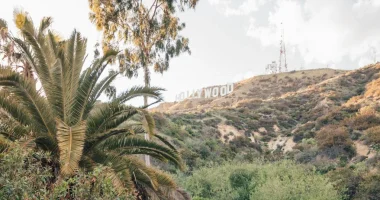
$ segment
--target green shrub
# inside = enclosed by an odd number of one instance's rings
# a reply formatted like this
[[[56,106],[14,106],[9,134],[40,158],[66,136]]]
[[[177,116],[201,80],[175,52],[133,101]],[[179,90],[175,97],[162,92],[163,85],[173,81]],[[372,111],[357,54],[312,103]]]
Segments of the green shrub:
[[[334,182],[334,186],[342,196],[343,200],[349,200],[354,198],[358,191],[359,185],[362,180],[361,176],[356,173],[351,169],[347,168],[339,168],[337,169],[329,172],[328,175],[331,181]]]
[[[380,118],[376,113],[376,111],[372,108],[368,107],[364,107],[362,108],[361,108],[358,114],[346,120],[346,124],[355,130],[365,130],[372,127],[376,126],[380,124]]]
[[[178,177],[179,182],[190,192],[195,199],[206,199],[210,200],[231,199],[247,200],[252,199],[268,200],[297,199],[329,200],[340,199],[338,194],[326,177],[318,174],[309,168],[289,161],[285,161],[270,163],[262,163],[257,161],[251,164],[243,163],[237,163],[225,164],[221,166],[215,166],[211,168],[204,168],[194,171],[193,175],[188,177],[184,176]]]
[[[136,199],[131,195],[126,193],[127,191],[122,187],[119,188],[115,187],[116,179],[109,173],[111,169],[107,167],[97,167],[91,172],[78,171],[75,176],[59,179],[53,184],[54,178],[52,170],[50,156],[49,154],[23,149],[15,145],[9,151],[1,153],[0,168],[0,199],[131,199]]]
[[[322,175],[318,175],[315,171],[307,169],[301,165],[297,165],[288,161],[278,162],[264,165],[263,172],[265,179],[261,185],[252,193],[252,199],[269,200],[275,199],[278,200],[298,199],[327,200],[341,199],[340,198],[333,186],[328,180],[328,178]]]
[[[365,131],[366,133],[367,138],[368,136],[368,142],[372,144],[379,144],[380,142],[380,126],[376,126],[371,128],[370,128]]]
[[[318,131],[316,135],[316,139],[318,143],[318,145],[321,149],[330,148],[336,146],[343,146],[341,147],[351,146],[352,142],[349,135],[347,128],[342,126],[334,125],[329,125],[324,127],[319,131]]]
[[[257,171],[249,171],[245,169],[239,169],[232,172],[229,177],[229,181],[232,188],[233,189],[238,192],[238,197],[234,199],[239,200],[248,200],[250,199],[251,191],[255,190],[256,187],[258,183],[258,175]]]
[[[355,197],[355,199],[360,200],[379,200],[380,198],[380,175],[376,174],[366,174],[368,175],[364,176],[364,180],[361,182],[358,190],[358,194]]]
[[[0,199],[38,199],[42,197],[48,196],[49,192],[47,188],[49,181],[53,176],[48,166],[42,166],[40,160],[45,158],[48,162],[50,155],[42,153],[43,152],[32,153],[25,151],[20,148],[14,148],[7,152],[2,153],[0,163]]]

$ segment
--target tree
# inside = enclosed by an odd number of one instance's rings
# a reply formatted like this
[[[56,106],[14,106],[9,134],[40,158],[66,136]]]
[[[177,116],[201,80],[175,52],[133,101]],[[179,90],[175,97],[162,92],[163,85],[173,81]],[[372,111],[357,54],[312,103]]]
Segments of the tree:
[[[185,28],[185,24],[180,22],[179,18],[174,15],[176,11],[176,6],[183,11],[185,7],[194,8],[198,0],[181,0],[177,6],[177,1],[169,0],[154,0],[150,6],[139,0],[113,0],[109,1],[93,0],[89,0],[90,10],[91,8],[90,18],[93,23],[96,24],[97,28],[103,32],[103,50],[120,47],[120,42],[125,45],[124,53],[119,56],[120,67],[125,75],[131,76],[136,75],[137,70],[141,68],[144,72],[144,83],[146,87],[150,86],[150,66],[156,72],[162,73],[169,69],[169,60],[183,52],[190,52],[188,45],[188,39],[179,34],[182,29]],[[147,100],[148,96],[144,96],[144,105],[148,104]]]
[[[184,166],[179,155],[173,146],[161,137],[154,134],[154,120],[145,109],[124,105],[124,103],[136,97],[144,95],[160,100],[162,89],[153,87],[133,87],[117,96],[108,103],[97,103],[97,99],[110,85],[119,73],[110,73],[102,79],[99,78],[109,63],[117,56],[117,52],[109,49],[103,56],[94,60],[91,65],[81,73],[84,64],[86,49],[86,40],[79,32],[74,31],[68,40],[59,40],[49,28],[40,32],[35,30],[29,17],[25,16],[24,20],[19,28],[20,33],[24,40],[17,38],[11,38],[20,49],[35,73],[36,79],[28,79],[9,67],[0,68],[0,106],[14,124],[11,125],[17,130],[17,135],[10,133],[0,133],[8,139],[13,141],[27,137],[22,143],[26,146],[32,146],[52,153],[52,160],[49,164],[54,172],[55,180],[73,176],[80,167],[90,170],[99,165],[110,166],[114,173],[113,180],[114,185],[121,189],[126,188],[131,189],[135,186],[143,195],[167,195],[173,191],[178,195],[176,184],[169,176],[162,172],[146,166],[133,155],[137,154],[146,154],[163,161],[170,161],[180,168]],[[146,141],[140,136],[146,132],[160,140],[165,146],[153,141]],[[40,82],[41,88],[36,87],[36,81]],[[142,124],[147,124],[145,130]]]
[[[145,87],[149,87],[151,80],[151,73],[150,66],[156,72],[162,73],[168,70],[170,59],[184,52],[190,52],[188,39],[179,34],[182,29],[185,28],[185,24],[180,22],[179,18],[174,15],[176,11],[176,5],[182,11],[187,7],[194,9],[198,0],[182,0],[178,1],[168,0],[155,0],[149,5],[141,0],[112,0],[108,1],[96,0],[89,0],[90,11],[90,19],[103,33],[103,41],[102,46],[104,51],[110,48],[115,48],[120,47],[120,42],[125,46],[124,53],[119,55],[119,62],[121,71],[129,77],[136,76],[138,69],[143,69]],[[148,96],[144,95],[144,106],[148,106]],[[146,164],[150,166],[150,158],[145,156]],[[149,134],[144,137],[149,140]]]

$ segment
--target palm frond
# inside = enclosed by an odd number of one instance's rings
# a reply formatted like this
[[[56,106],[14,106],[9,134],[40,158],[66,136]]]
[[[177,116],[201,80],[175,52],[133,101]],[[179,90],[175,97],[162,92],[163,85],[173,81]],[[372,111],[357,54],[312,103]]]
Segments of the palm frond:
[[[86,123],[87,122],[83,121],[72,127],[69,126],[62,121],[57,118],[57,138],[60,155],[61,169],[61,173],[65,175],[71,175],[78,169],[81,158],[83,151],[84,142],[85,142]]]
[[[155,134],[154,132],[155,126],[155,122],[153,118],[149,113],[149,112],[144,109],[138,109],[138,112],[142,115],[143,119],[143,125],[146,131],[150,136],[151,137]]]
[[[52,73],[53,82],[51,87],[55,89],[51,92],[52,95],[50,96],[49,103],[50,103],[52,108],[58,117],[64,121],[66,121],[65,120],[67,116],[66,111],[65,113],[67,107],[64,107],[68,105],[64,103],[66,102],[66,100],[64,91],[62,88],[62,64],[60,60],[58,59],[57,58],[51,69]]]
[[[29,79],[24,79],[19,73],[15,72],[8,68],[0,68],[0,86],[4,86],[3,90],[8,90],[19,98],[23,104],[24,108],[28,110],[30,114],[34,115],[35,121],[38,124],[41,131],[47,133],[52,136],[55,132],[55,123],[53,118],[53,114],[51,109],[45,98],[44,98],[37,92],[35,88],[35,84]]]
[[[95,141],[100,142],[110,137],[116,136],[120,134],[125,133],[127,133],[123,135],[125,136],[134,135],[136,131],[141,131],[141,129],[133,127],[130,127],[126,128],[116,128],[108,130],[107,131],[96,135],[90,136],[89,135],[89,139],[94,138]]]
[[[160,92],[164,91],[164,89],[157,87],[148,87],[136,86],[122,93],[115,98],[114,102],[119,101],[117,102],[124,103],[134,98],[139,97],[147,96],[158,100],[162,100],[162,93]]]
[[[53,54],[56,55],[58,55],[58,46],[54,36],[53,32],[49,31],[48,34],[47,38],[50,46],[50,50],[51,49]]]
[[[92,67],[87,72],[85,76],[83,76],[83,80],[80,80],[81,84],[78,89],[77,92],[72,109],[73,113],[72,117],[74,121],[74,123],[83,119],[85,112],[87,106],[86,106],[89,99],[92,91],[100,76],[111,59],[115,57],[118,53],[115,51],[108,51],[102,58],[95,61]]]
[[[113,170],[116,175],[123,183],[125,188],[132,189],[133,187],[132,175],[130,172],[128,168],[129,164],[129,161],[123,158],[113,154],[109,154],[104,152],[98,151],[94,151],[89,155],[89,159],[90,159],[95,163],[97,163],[106,166],[110,166]]]
[[[30,45],[34,52],[33,57],[29,58],[30,60],[34,60],[35,65],[33,66],[35,71],[41,82],[42,87],[43,87],[45,92],[49,95],[48,93],[50,84],[52,81],[50,71],[46,61],[45,56],[39,45],[38,41],[35,38],[30,32],[23,30],[22,29],[22,34],[24,35],[26,42]]]
[[[57,142],[55,138],[53,138],[43,135],[37,135],[34,139],[34,137],[27,140],[27,144],[28,143],[34,142],[40,149],[47,151],[52,152],[53,155],[58,156],[59,154],[59,149],[57,145]]]
[[[28,13],[21,11],[25,16],[25,20],[24,24],[20,29],[21,32],[25,31],[29,33],[34,36],[36,36],[36,31],[38,30],[35,30],[34,22],[33,21]],[[23,34],[22,32],[21,34]]]
[[[137,112],[136,108],[129,106],[122,105],[115,103],[105,103],[107,104],[100,105],[91,112],[87,119],[87,134],[92,134],[105,132],[105,131],[116,128],[121,124],[129,119],[136,114],[137,114]]]
[[[87,44],[87,39],[83,37],[82,36],[79,32],[76,32],[75,49],[75,56],[73,60],[72,80],[76,85],[73,89],[77,90],[80,76],[81,72],[85,59],[86,50]]]
[[[26,126],[33,126],[34,120],[33,122],[32,117],[29,113],[30,112],[24,112],[26,111],[24,107],[22,106],[17,102],[15,102],[15,99],[8,93],[4,90],[0,90],[0,107],[15,120],[19,123]]]
[[[14,141],[19,139],[23,137],[28,135],[31,131],[31,130],[30,126],[26,126],[21,124],[17,121],[11,116],[1,116],[0,130],[0,134],[4,136],[10,140]],[[9,115],[7,112],[6,115]],[[0,106],[1,108],[1,104]]]
[[[178,152],[176,148],[163,136],[156,134],[153,136],[156,137],[158,139],[167,146],[173,150],[173,151]]]
[[[44,17],[40,22],[38,34],[38,36],[43,35],[44,33],[47,29],[48,28],[50,27],[53,22],[53,21],[52,17]]]
[[[92,110],[96,101],[100,96],[110,85],[115,79],[117,77],[118,73],[109,73],[108,76],[103,79],[98,83],[97,83],[92,92],[88,101],[88,103],[85,111],[84,118],[86,118],[91,110]]]
[[[143,150],[146,155],[149,151],[153,153],[150,155],[155,155],[159,154],[161,156],[157,158],[160,159],[164,158],[173,163],[178,167],[183,170],[184,166],[183,162],[178,153],[170,149],[156,143],[152,141],[149,141],[139,137],[133,136],[129,136],[131,137],[117,138],[109,138],[102,143],[102,147],[106,150],[116,150],[120,151],[122,155],[125,154],[129,154],[134,151],[136,151]],[[125,150],[127,151],[122,151]]]

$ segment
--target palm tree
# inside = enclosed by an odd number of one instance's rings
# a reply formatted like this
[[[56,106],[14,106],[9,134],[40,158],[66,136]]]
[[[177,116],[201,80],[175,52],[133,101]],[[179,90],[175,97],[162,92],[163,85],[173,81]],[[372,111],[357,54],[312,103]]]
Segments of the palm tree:
[[[50,164],[57,179],[63,178],[74,175],[77,169],[81,167],[91,170],[96,165],[110,165],[114,172],[114,184],[120,188],[136,188],[151,197],[159,197],[182,194],[173,180],[163,172],[146,166],[134,154],[141,154],[149,155],[163,161],[169,161],[182,169],[183,163],[176,149],[162,137],[154,134],[154,120],[145,109],[124,105],[124,103],[134,98],[147,95],[160,101],[162,89],[151,87],[133,87],[117,96],[107,103],[98,103],[98,99],[116,78],[118,73],[110,73],[102,79],[99,78],[109,63],[117,56],[117,52],[111,50],[107,52],[100,58],[95,59],[90,66],[81,73],[85,61],[86,41],[79,32],[74,31],[68,40],[58,40],[50,29],[36,30],[30,18],[26,16],[19,28],[23,40],[16,38],[12,38],[20,49],[35,73],[36,79],[26,78],[9,67],[0,68],[0,108],[5,112],[12,124],[14,132],[0,132],[2,136],[10,140],[15,140],[25,136],[24,145],[32,146],[36,148],[51,152],[54,158]],[[141,136],[146,132],[162,142],[147,141]],[[41,84],[41,88],[37,88],[37,82]]]

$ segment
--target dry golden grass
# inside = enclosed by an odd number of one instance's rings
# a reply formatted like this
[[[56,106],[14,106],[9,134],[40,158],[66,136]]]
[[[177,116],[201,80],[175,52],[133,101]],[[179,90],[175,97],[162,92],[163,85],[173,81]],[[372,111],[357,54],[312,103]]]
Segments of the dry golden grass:
[[[254,76],[254,77],[244,80],[234,84],[234,91],[229,95],[222,97],[203,99],[187,99],[183,101],[175,103],[163,103],[155,108],[151,109],[151,111],[156,112],[175,113],[182,112],[195,112],[203,110],[217,109],[231,107],[237,107],[250,101],[253,99],[268,100],[286,95],[293,95],[300,90],[304,90],[313,85],[338,76],[348,72],[343,70],[323,69],[314,69],[312,70],[307,70],[290,72],[275,74]]]

